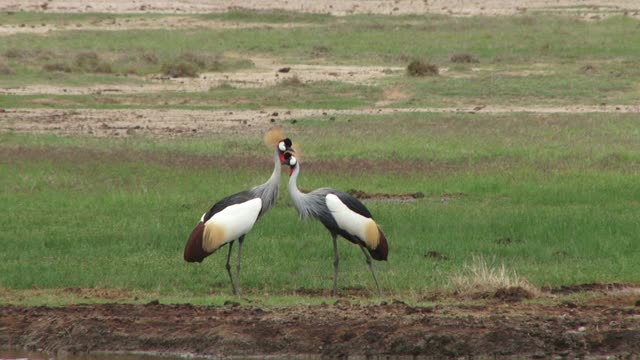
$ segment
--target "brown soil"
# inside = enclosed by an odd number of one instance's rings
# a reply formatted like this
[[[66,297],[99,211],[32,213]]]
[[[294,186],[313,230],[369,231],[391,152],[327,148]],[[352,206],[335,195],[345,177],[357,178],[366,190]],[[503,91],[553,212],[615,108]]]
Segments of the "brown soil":
[[[521,289],[504,289],[488,300],[457,303],[446,302],[431,306],[410,306],[401,301],[382,302],[378,305],[352,304],[348,299],[330,300],[328,304],[308,306],[301,305],[282,308],[263,308],[256,306],[242,306],[233,300],[222,306],[164,305],[154,301],[146,305],[116,304],[94,305],[74,305],[53,307],[0,306],[0,347],[15,347],[52,353],[117,352],[148,352],[218,356],[258,356],[313,355],[327,357],[366,356],[415,356],[439,358],[464,357],[518,357],[551,358],[556,356],[587,357],[614,355],[630,358],[640,355],[640,307],[635,303],[639,295],[619,295],[605,294],[583,301],[562,301],[552,298],[544,304],[522,302],[530,296]]]

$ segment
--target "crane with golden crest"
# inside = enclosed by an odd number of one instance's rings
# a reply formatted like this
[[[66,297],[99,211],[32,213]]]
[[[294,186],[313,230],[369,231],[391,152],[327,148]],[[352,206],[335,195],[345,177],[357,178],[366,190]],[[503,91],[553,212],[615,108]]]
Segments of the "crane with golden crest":
[[[308,193],[301,192],[297,186],[297,181],[300,171],[300,162],[294,149],[284,154],[285,162],[290,168],[290,177],[288,188],[291,199],[301,218],[314,218],[318,220],[325,226],[332,236],[334,253],[334,269],[333,296],[337,296],[337,282],[339,263],[337,240],[338,235],[359,246],[363,253],[374,280],[379,295],[382,295],[378,281],[372,263],[372,259],[386,261],[388,256],[388,244],[385,235],[373,218],[368,209],[357,199],[346,193],[330,188],[320,188]]]
[[[190,235],[184,250],[184,260],[188,262],[201,262],[208,256],[212,254],[225,245],[229,244],[226,264],[226,268],[232,287],[234,295],[238,295],[240,276],[242,247],[245,236],[252,228],[258,219],[273,207],[278,196],[280,183],[281,167],[285,161],[284,154],[292,149],[292,143],[281,128],[275,128],[268,131],[264,136],[265,144],[274,150],[274,168],[271,176],[265,183],[252,188],[226,197],[215,203],[209,210],[204,213]],[[230,261],[233,244],[237,239],[238,245],[236,268],[236,281],[232,275]]]

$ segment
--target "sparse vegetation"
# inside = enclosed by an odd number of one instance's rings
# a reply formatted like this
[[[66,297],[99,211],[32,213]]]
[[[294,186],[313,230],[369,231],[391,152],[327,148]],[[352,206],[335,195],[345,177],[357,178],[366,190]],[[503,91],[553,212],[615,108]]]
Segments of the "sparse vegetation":
[[[474,256],[470,263],[465,263],[460,271],[452,274],[451,281],[456,293],[466,296],[485,296],[485,294],[495,295],[497,291],[514,288],[521,288],[527,293],[533,295],[540,295],[540,290],[535,287],[525,278],[519,275],[513,269],[507,269],[504,263],[498,265],[488,262],[483,256]]]
[[[112,65],[108,62],[103,59],[95,52],[81,52],[75,56],[74,63],[75,68],[82,72],[97,73],[113,73]]]

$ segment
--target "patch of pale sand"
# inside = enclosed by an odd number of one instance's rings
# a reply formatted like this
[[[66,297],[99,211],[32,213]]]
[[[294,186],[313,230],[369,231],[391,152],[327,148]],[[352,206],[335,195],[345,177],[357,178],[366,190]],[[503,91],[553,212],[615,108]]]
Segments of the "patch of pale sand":
[[[281,82],[296,77],[303,83],[307,83],[323,81],[338,81],[353,84],[372,84],[377,80],[393,72],[404,71],[404,68],[394,67],[359,66],[311,65],[294,64],[290,65],[275,65],[264,59],[256,63],[259,68],[241,72],[220,72],[204,73],[196,78],[173,78],[155,75],[137,78],[144,83],[128,84],[93,84],[85,86],[33,85],[0,88],[0,95],[21,95],[44,94],[54,95],[58,94],[73,95],[98,94],[131,94],[150,93],[166,91],[193,92],[205,92],[222,85],[228,85],[238,88],[257,88],[277,85]],[[286,67],[290,68],[286,74],[278,70]],[[137,77],[130,76],[131,80]]]
[[[412,113],[516,113],[520,112],[539,113],[640,113],[640,105],[564,106],[551,107],[547,106],[518,106],[489,105],[477,106],[438,108],[408,108],[402,109],[380,108],[343,110],[319,109],[281,109],[228,111],[230,110],[179,110],[175,109],[109,110],[82,109],[74,110],[44,109],[0,110],[0,132],[52,133],[64,135],[119,136],[128,136],[140,134],[156,136],[194,136],[218,133],[241,133],[262,132],[270,127],[292,119],[308,117],[319,117],[328,119],[332,116],[369,115]]]
[[[599,11],[606,9],[610,12],[634,12],[640,10],[640,3],[636,0],[591,0],[587,3],[583,0],[430,0],[366,0],[245,0],[241,2],[234,0],[108,0],[98,2],[90,0],[3,0],[0,6],[0,11],[32,11],[133,13],[146,12],[181,13],[197,13],[222,12],[237,8],[260,10],[281,10],[318,13],[328,13],[336,15],[363,14],[371,13],[380,14],[423,14],[428,13],[449,14],[459,16],[488,15],[510,15],[531,10],[545,10],[557,12],[575,12],[576,8],[582,8],[586,5]]]
[[[196,28],[217,29],[272,28],[292,28],[318,26],[317,24],[305,23],[266,23],[238,22],[214,20],[207,20],[184,16],[170,16],[160,18],[118,19],[100,20],[88,22],[79,22],[71,24],[39,24],[25,25],[21,24],[5,25],[0,25],[0,36],[7,36],[21,33],[38,34],[48,34],[57,31],[75,31],[79,30],[92,31],[113,31],[136,30],[153,30],[192,29]]]

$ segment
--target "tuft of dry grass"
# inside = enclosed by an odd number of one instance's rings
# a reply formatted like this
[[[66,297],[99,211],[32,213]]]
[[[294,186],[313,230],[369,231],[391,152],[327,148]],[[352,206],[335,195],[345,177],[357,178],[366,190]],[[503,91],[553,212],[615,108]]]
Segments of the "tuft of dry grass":
[[[419,77],[426,76],[437,76],[439,73],[439,69],[437,65],[426,62],[419,60],[413,60],[407,67],[407,72],[409,76]]]
[[[26,49],[14,48],[9,48],[4,52],[4,56],[9,59],[22,59],[26,58],[30,56],[29,51],[25,50]]]
[[[495,294],[505,289],[520,288],[534,296],[540,295],[540,290],[534,286],[525,278],[520,276],[513,270],[507,269],[505,265],[495,266],[489,263],[481,256],[474,256],[471,262],[463,265],[461,272],[454,274],[450,280],[457,293],[464,296],[467,295],[472,296],[478,294]]]

